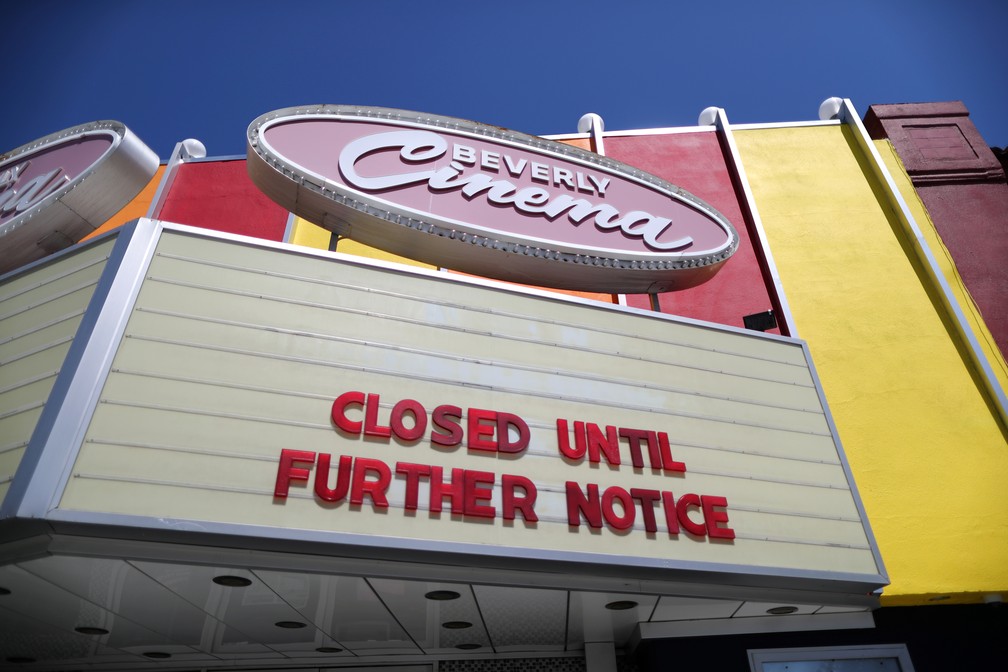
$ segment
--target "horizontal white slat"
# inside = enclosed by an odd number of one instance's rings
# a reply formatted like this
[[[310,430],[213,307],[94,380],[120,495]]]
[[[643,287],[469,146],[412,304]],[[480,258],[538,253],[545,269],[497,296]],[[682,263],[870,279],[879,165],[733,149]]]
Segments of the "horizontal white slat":
[[[114,241],[110,239],[83,249],[10,278],[0,286],[0,446],[26,445],[32,434],[103,270]],[[24,448],[0,454],[0,482],[9,483],[18,467]],[[9,486],[5,486],[0,496],[1,502]]]

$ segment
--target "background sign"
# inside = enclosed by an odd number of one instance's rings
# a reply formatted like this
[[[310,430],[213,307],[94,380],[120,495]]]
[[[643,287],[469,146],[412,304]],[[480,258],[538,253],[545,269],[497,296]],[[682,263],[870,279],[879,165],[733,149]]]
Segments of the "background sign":
[[[158,157],[122,124],[115,121],[97,121],[54,133],[0,156],[0,274],[76,243],[125,206],[152,178],[159,164]]]
[[[738,247],[738,235],[728,221],[703,201],[666,181],[620,163],[574,147],[472,122],[397,110],[340,106],[283,109],[257,118],[249,128],[248,166],[251,179],[282,206],[335,232],[404,256],[480,275],[535,284],[592,291],[647,292],[694,286],[711,277]]]

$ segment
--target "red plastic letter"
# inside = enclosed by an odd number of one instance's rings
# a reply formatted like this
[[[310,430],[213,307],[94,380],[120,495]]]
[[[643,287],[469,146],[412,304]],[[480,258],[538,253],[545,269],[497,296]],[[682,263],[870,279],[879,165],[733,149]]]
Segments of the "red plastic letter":
[[[558,445],[559,450],[564,457],[574,460],[578,460],[584,457],[586,449],[584,433],[584,423],[580,421],[574,421],[574,427],[575,447],[573,450],[570,445],[568,423],[567,419],[557,419],[556,423],[557,427]]]
[[[660,452],[659,443],[656,432],[652,431],[647,431],[647,437],[648,455],[651,469],[662,469],[663,465]]]
[[[377,423],[377,417],[380,406],[380,396],[377,394],[368,394],[366,404],[364,426],[364,434],[367,436],[381,437],[386,438],[391,436],[391,429],[387,426],[382,426]]]
[[[419,480],[421,476],[429,476],[431,472],[431,467],[426,465],[402,462],[396,463],[396,473],[405,475],[406,479],[406,488],[404,506],[405,510],[416,510],[418,507],[418,502]]]
[[[400,439],[404,441],[416,441],[424,435],[427,425],[426,409],[419,402],[411,399],[404,399],[395,404],[391,412],[390,423],[392,432]],[[413,415],[413,428],[407,428],[403,422],[403,416],[407,411]]]
[[[631,497],[639,502],[644,522],[646,532],[656,532],[657,528],[654,510],[655,503],[659,501],[661,494],[658,490],[631,488],[630,493]]]
[[[723,509],[727,507],[727,502],[725,497],[703,495],[701,499],[708,534],[710,538],[731,539],[735,539],[735,533],[733,529],[729,527],[720,527],[719,523],[728,523],[728,516],[726,511],[716,509]]]
[[[677,517],[682,526],[688,533],[699,536],[705,536],[707,532],[705,524],[697,523],[690,519],[688,515],[688,507],[701,508],[701,501],[699,496],[693,493],[689,493],[681,496],[676,505],[677,513]]]
[[[446,484],[443,480],[443,472],[441,466],[432,466],[430,477],[430,499],[429,512],[439,514],[442,510],[442,502],[444,498],[449,498],[451,503],[451,514],[462,514],[464,510],[465,469],[453,468],[451,482]]]
[[[644,466],[641,443],[642,438],[646,440],[648,432],[646,430],[642,430],[627,428],[620,428],[618,431],[620,437],[627,439],[630,451],[632,465],[636,468],[643,468]]]
[[[495,518],[496,510],[490,503],[495,476],[490,472],[471,470],[465,470],[465,480],[464,515],[488,518]]]
[[[677,512],[673,492],[662,491],[662,502],[668,531],[670,535],[678,535],[680,531]]]
[[[524,450],[528,445],[530,437],[530,432],[528,427],[524,420],[515,414],[500,412],[497,415],[497,432],[499,448],[499,452],[504,453],[518,453]],[[511,443],[509,427],[515,427],[518,431],[518,439]]]
[[[600,504],[599,489],[597,484],[587,484],[587,497],[582,493],[578,484],[572,481],[566,481],[566,493],[568,516],[568,526],[580,526],[580,516],[583,515],[589,526],[598,529],[602,527],[602,516]]]
[[[600,463],[602,455],[610,465],[621,465],[619,450],[619,441],[616,427],[607,424],[604,434],[596,423],[586,423],[589,462]]]
[[[432,421],[435,426],[444,432],[432,432],[431,439],[434,444],[445,446],[456,446],[461,443],[463,436],[463,431],[459,423],[461,418],[462,411],[460,407],[449,405],[442,405],[435,408],[432,414]]]
[[[497,443],[493,438],[495,428],[493,424],[481,424],[484,420],[494,423],[497,415],[495,411],[473,408],[469,408],[467,413],[468,419],[468,450],[497,451]],[[482,437],[490,437],[488,440]]]
[[[314,485],[315,493],[323,500],[329,502],[337,502],[343,500],[347,494],[351,471],[352,457],[347,455],[340,455],[339,460],[336,485],[335,489],[330,489],[328,485],[330,473],[331,454],[321,452],[318,456],[318,461]]]
[[[502,474],[502,517],[506,520],[513,520],[515,516],[515,511],[520,510],[524,519],[528,522],[537,522],[538,518],[534,511],[534,506],[537,495],[537,490],[533,482],[525,477],[516,475]],[[525,493],[523,497],[516,496],[515,487],[521,487]]]
[[[290,480],[299,480],[308,481],[310,469],[293,466],[295,462],[314,463],[316,456],[316,452],[282,449],[275,484],[274,497],[286,498],[288,495]]]
[[[632,498],[626,490],[618,486],[611,486],[604,491],[601,499],[602,511],[607,522],[614,528],[621,530],[629,529],[633,524],[635,517],[635,510]],[[612,504],[617,498],[620,502],[623,510],[622,515],[618,515]]]
[[[332,407],[331,416],[333,421],[339,428],[348,433],[353,434],[360,434],[362,427],[362,422],[349,420],[345,414],[347,406],[351,404],[357,404],[363,408],[365,397],[364,392],[354,391],[350,391],[342,394],[335,400]]]
[[[658,432],[658,439],[661,452],[663,470],[667,471],[685,473],[686,469],[685,463],[674,460],[671,451],[668,435],[664,432]]]
[[[351,504],[361,505],[365,494],[370,496],[374,505],[381,508],[388,508],[386,493],[391,480],[391,470],[383,461],[375,459],[357,457],[354,461],[350,500]],[[377,475],[377,480],[371,481],[366,480],[369,471]]]

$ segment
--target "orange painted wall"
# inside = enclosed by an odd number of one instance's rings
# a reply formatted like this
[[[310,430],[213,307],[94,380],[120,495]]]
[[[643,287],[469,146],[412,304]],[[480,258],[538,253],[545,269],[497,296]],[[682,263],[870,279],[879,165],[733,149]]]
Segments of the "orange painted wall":
[[[101,234],[118,227],[125,223],[146,215],[153,200],[165,171],[165,166],[161,165],[148,183],[137,196],[112,217],[90,234],[86,235],[83,240],[87,240]]]

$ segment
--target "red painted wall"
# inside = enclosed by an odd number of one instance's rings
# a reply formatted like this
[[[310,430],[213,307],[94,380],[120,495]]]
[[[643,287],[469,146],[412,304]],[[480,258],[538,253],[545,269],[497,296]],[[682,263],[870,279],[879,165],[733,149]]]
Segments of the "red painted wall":
[[[1008,185],[984,184],[964,184],[954,188],[947,186],[918,186],[918,191],[942,238],[952,255],[959,273],[977,304],[1002,354],[1008,356],[1008,234]]]
[[[274,241],[282,241],[289,212],[273,202],[251,182],[246,171],[246,160],[205,161],[181,164],[158,219],[225,232],[256,237]]]
[[[742,213],[726,160],[716,132],[704,132],[605,138],[605,152],[608,156],[661,177],[701,198],[720,212],[734,225],[740,236],[740,247],[714,278],[695,288],[658,295],[662,312],[734,326],[743,327],[743,316],[770,310],[773,306],[772,291],[765,282],[750,235],[750,230]],[[650,308],[649,296],[644,295],[627,296],[629,305],[642,308]],[[782,333],[778,327],[767,333]]]

